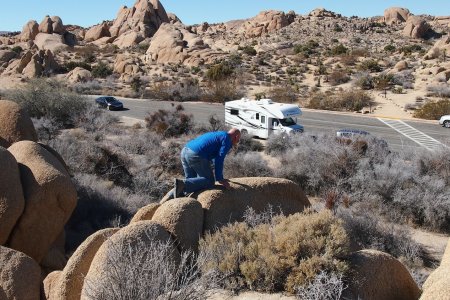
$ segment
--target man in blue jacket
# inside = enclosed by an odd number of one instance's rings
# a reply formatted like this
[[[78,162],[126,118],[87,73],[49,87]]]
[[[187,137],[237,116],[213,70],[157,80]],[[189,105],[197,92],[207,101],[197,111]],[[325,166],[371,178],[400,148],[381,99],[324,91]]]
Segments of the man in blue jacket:
[[[226,188],[230,186],[227,180],[223,178],[223,170],[224,160],[230,149],[239,142],[241,135],[240,130],[233,128],[227,132],[226,131],[208,132],[188,142],[182,150],[181,155],[181,160],[185,175],[185,180],[175,179],[175,186],[173,193],[175,198],[194,192],[206,189],[212,188],[217,181]],[[214,173],[212,169],[212,160],[214,160]]]

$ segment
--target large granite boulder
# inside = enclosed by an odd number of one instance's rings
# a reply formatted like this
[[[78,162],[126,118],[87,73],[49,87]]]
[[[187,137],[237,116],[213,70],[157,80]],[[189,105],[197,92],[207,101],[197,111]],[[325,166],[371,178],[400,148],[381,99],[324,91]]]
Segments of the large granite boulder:
[[[12,230],[22,213],[25,205],[22,189],[20,178],[19,168],[17,162],[12,154],[4,148],[0,147],[0,203],[0,245],[4,245],[8,238]]]
[[[387,253],[375,250],[361,250],[351,255],[350,259],[351,267],[353,271],[352,277],[349,281],[349,287],[345,292],[344,297],[352,299],[379,300],[377,299],[390,300],[399,300],[418,299],[420,295],[420,290],[405,266],[399,261]]]
[[[444,52],[447,56],[450,56],[450,37],[446,36],[444,36],[444,37],[437,41],[434,45],[427,53],[424,57],[425,60],[434,59],[439,58],[437,57],[443,56]]]
[[[30,20],[30,21],[26,23],[23,27],[20,37],[20,40],[24,42],[31,41],[29,40],[34,40],[36,36],[39,32],[39,27],[38,23],[34,20]]]
[[[51,50],[52,52],[61,51],[68,49],[68,45],[65,43],[64,36],[62,35],[56,34],[52,34],[44,33],[40,32],[40,33],[36,35],[34,42],[37,47],[41,50]]]
[[[104,23],[97,25],[94,26],[87,30],[84,36],[84,40],[85,42],[89,42],[97,40],[104,37],[110,37],[109,27],[107,23],[105,21]]]
[[[34,126],[27,112],[23,109],[16,103],[11,101],[5,100],[0,100],[0,146],[6,148],[16,142],[24,140],[37,141],[37,134],[35,130]]]
[[[384,11],[384,22],[389,25],[396,24],[405,23],[411,14],[409,10],[405,8],[397,7],[390,7]]]
[[[283,214],[288,215],[303,211],[310,203],[304,192],[298,185],[291,181],[286,179],[276,178],[255,177],[253,178],[238,178],[230,180],[231,188],[226,190],[220,187],[202,192],[196,197],[204,209],[204,231],[215,231],[222,226],[226,225],[231,222],[242,221],[245,212],[249,207],[253,209],[258,213],[265,211],[269,205],[276,211],[281,211]]]
[[[119,228],[109,228],[98,231],[86,239],[75,251],[67,263],[62,272],[59,272],[58,275],[51,273],[46,277],[49,277],[48,281],[45,292],[48,299],[54,300],[58,299],[73,300],[80,300],[84,279],[88,272],[93,259],[99,249],[106,240],[119,230]]]
[[[423,19],[419,17],[415,16],[410,16],[412,17],[409,17],[403,30],[403,35],[413,38],[420,39],[426,38],[430,33],[432,31],[430,25]]]
[[[21,252],[1,246],[0,247],[0,299],[40,300],[40,295],[41,273],[39,265],[31,258]]]
[[[85,82],[90,81],[93,79],[92,73],[89,71],[85,69],[80,67],[76,67],[66,75],[67,80],[71,83]]]
[[[76,189],[64,167],[57,158],[37,143],[29,141],[22,141],[14,144],[8,149],[13,155],[19,164],[19,168],[25,201],[25,208],[23,213],[13,230],[9,238],[8,247],[18,250],[28,255],[39,262],[45,257],[51,246],[63,229],[76,205],[77,199]]]
[[[178,198],[164,203],[157,209],[152,218],[153,221],[163,226],[175,239],[178,245],[180,251],[189,250],[197,251],[199,240],[202,234],[203,226],[203,210],[201,204],[193,198]]]
[[[436,270],[432,272],[423,285],[423,292],[419,300],[442,300],[450,298],[450,283],[448,277],[450,273],[450,240],[449,240],[440,265]]]
[[[141,221],[152,220],[152,218],[158,208],[159,208],[160,204],[158,203],[152,203],[139,209],[135,215],[133,217],[130,222],[130,224],[133,223]]]
[[[159,0],[137,0],[132,8],[122,7],[119,11],[117,16],[109,30],[112,37],[117,37],[126,32],[131,31],[139,32],[144,38],[151,37],[158,29],[161,24],[170,22],[166,12]]]
[[[17,56],[17,53],[13,51],[9,50],[0,50],[0,65],[4,63],[10,62],[9,61]]]
[[[260,13],[255,17],[250,19],[241,25],[240,31],[248,38],[260,37],[265,34],[272,33],[278,30],[291,24],[295,19],[295,13],[291,12],[287,14],[281,11],[269,10],[271,11],[264,11]]]

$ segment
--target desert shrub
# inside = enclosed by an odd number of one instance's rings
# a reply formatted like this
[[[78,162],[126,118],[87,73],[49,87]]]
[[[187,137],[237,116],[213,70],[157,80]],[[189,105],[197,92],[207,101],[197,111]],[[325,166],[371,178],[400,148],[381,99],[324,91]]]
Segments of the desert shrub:
[[[287,85],[280,86],[276,86],[272,88],[268,91],[267,96],[271,99],[273,99],[278,102],[289,103],[293,103],[297,101],[298,97],[298,93],[294,90],[292,86],[287,84]]]
[[[11,51],[16,52],[14,53],[20,54],[23,50],[23,48],[19,46],[14,46],[16,47],[11,48]]]
[[[414,113],[414,117],[432,120],[436,120],[438,119],[443,115],[450,114],[450,100],[445,99],[447,100],[442,100],[430,102],[427,103],[420,108],[415,111]]]
[[[371,59],[363,61],[358,68],[364,71],[368,71],[372,73],[375,72],[379,72],[383,69],[381,67],[376,60],[372,59]]]
[[[206,77],[208,80],[215,81],[220,81],[226,79],[230,77],[234,74],[234,67],[229,64],[225,62],[220,63],[212,66],[208,69],[206,73]]]
[[[54,121],[59,127],[64,128],[70,127],[74,125],[76,119],[84,114],[87,108],[87,98],[69,91],[62,83],[55,80],[40,79],[31,79],[25,86],[12,90],[5,91],[5,96],[9,99],[16,102],[27,110],[31,117],[38,118],[45,117]]]
[[[239,143],[235,148],[235,152],[238,153],[242,153],[251,151],[258,152],[262,151],[264,147],[263,146],[259,141],[254,139],[249,135],[244,133],[241,136]]]
[[[315,49],[319,47],[319,43],[317,41],[313,40],[309,40],[306,44],[300,45],[294,45],[294,53],[299,54],[301,54],[307,57],[312,54],[316,52],[316,50]]]
[[[343,92],[339,94],[331,95],[327,95],[323,93],[316,93],[312,94],[309,100],[307,107],[310,108],[330,110],[357,111],[365,107],[370,106],[373,102],[372,97],[363,91],[353,90],[349,90]]]
[[[204,90],[203,98],[202,100],[209,102],[213,102],[222,103],[233,100],[242,98],[245,94],[244,88],[240,82],[236,80],[232,79],[228,79],[226,80],[214,81],[210,81],[207,85]]]
[[[352,54],[345,54],[340,56],[340,60],[344,65],[349,66],[354,66],[358,60],[358,57],[356,55]]]
[[[171,84],[159,82],[155,83],[145,90],[144,97],[149,98],[165,100],[178,101],[193,101],[200,100],[204,97],[203,92],[199,84],[198,80],[191,79],[187,79],[177,83]]]
[[[32,121],[38,135],[38,140],[43,142],[47,142],[50,140],[54,139],[61,131],[61,127],[58,123],[58,122],[53,119],[43,117],[39,119],[33,118],[32,117]]]
[[[415,78],[412,70],[405,70],[394,74],[393,81],[396,85],[400,85],[401,86],[405,89],[413,89],[414,87]]]
[[[346,48],[343,44],[339,44],[335,46],[330,50],[331,55],[335,55],[333,56],[345,54],[348,52],[348,48]]]
[[[358,87],[364,90],[369,90],[374,88],[374,80],[372,76],[369,73],[365,72],[355,73],[355,78],[354,83],[353,81],[354,86]]]
[[[99,62],[96,66],[92,67],[92,71],[91,72],[93,77],[98,78],[105,78],[110,75],[112,75],[113,71],[111,67],[109,67],[109,65],[103,62]]]
[[[308,285],[297,288],[296,294],[300,299],[305,300],[315,300],[319,299],[324,300],[330,300],[341,299],[342,293],[348,287],[344,282],[342,274],[331,273],[327,273],[322,270]]]
[[[408,231],[403,227],[396,224],[386,222],[379,217],[373,214],[368,212],[369,210],[363,208],[357,211],[355,210],[344,209],[338,210],[338,215],[343,221],[347,233],[350,239],[360,249],[376,249],[390,254],[397,258],[402,260],[410,265],[414,265],[419,266],[423,264],[422,258],[424,255],[424,249],[412,239]]]
[[[399,50],[399,51],[404,53],[407,54],[412,54],[414,52],[418,52],[422,51],[422,46],[421,46],[417,44],[412,44],[414,45],[409,45],[401,47]]]
[[[239,46],[238,50],[242,50],[243,53],[250,56],[254,56],[258,53],[257,52],[252,46],[247,46],[240,48]]]
[[[118,117],[107,113],[103,110],[98,108],[95,104],[89,104],[86,109],[83,115],[77,116],[74,123],[77,128],[83,128],[86,132],[98,134],[105,133],[109,132],[109,129],[112,129],[119,121]]]
[[[378,76],[374,77],[373,78],[374,88],[379,90],[383,90],[387,88],[388,88],[394,84],[394,76],[391,74],[383,73]]]
[[[215,288],[218,279],[212,274],[201,274],[200,270],[205,258],[197,257],[191,252],[182,253],[180,262],[176,262],[173,257],[173,249],[175,245],[170,241],[155,241],[156,233],[150,230],[147,233],[147,238],[150,242],[129,238],[119,242],[107,241],[109,248],[105,262],[109,267],[95,275],[97,280],[85,280],[83,291],[83,298],[90,299],[101,299],[122,300],[129,299],[144,300],[149,299],[172,300],[181,300],[206,299],[212,293],[211,289]]]
[[[234,155],[228,155],[224,167],[224,174],[226,178],[251,177],[268,177],[273,176],[272,170],[267,166],[267,162],[262,159],[258,152],[248,152]]]
[[[145,118],[146,128],[153,132],[161,135],[164,137],[173,137],[178,136],[189,133],[193,128],[192,115],[184,113],[184,109],[182,105],[177,105],[174,110],[170,112],[166,110],[159,110],[153,113],[149,113]]]
[[[144,196],[133,195],[126,189],[113,186],[110,182],[105,181],[93,175],[81,174],[75,174],[74,181],[77,189],[78,201],[77,205],[69,220],[66,225],[66,243],[68,251],[75,250],[88,236],[101,229],[113,227],[123,224],[127,224],[129,220],[132,216],[139,208],[148,204],[148,199]]]
[[[446,84],[441,85],[431,86],[427,87],[427,89],[431,96],[435,96],[439,97],[450,98],[450,86]]]
[[[394,52],[396,48],[395,47],[394,45],[390,44],[388,46],[387,44],[384,48],[385,51],[388,52]]]
[[[252,227],[245,223],[235,223],[222,228],[214,234],[206,234],[200,242],[200,252],[205,254],[210,259],[202,270],[218,272],[228,279],[222,283],[227,287],[245,288],[269,292],[285,290],[293,294],[299,287],[307,285],[322,271],[340,274],[345,274],[349,268],[343,258],[348,252],[348,238],[339,220],[326,210],[318,213],[307,211],[286,217],[280,216],[273,218],[270,223],[257,225]]]
[[[71,71],[77,67],[78,67],[91,71],[91,69],[92,69],[90,64],[85,62],[75,61],[69,61],[64,64],[64,66],[67,71]]]
[[[330,84],[334,86],[342,84],[348,82],[350,79],[346,72],[338,70],[334,70],[328,77]]]

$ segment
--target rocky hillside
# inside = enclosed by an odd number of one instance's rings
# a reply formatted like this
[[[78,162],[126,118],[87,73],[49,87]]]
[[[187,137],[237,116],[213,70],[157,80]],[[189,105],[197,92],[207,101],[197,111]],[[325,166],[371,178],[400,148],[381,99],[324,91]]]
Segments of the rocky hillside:
[[[139,0],[133,7],[121,7],[115,19],[87,28],[63,24],[63,20],[56,16],[45,16],[41,22],[29,21],[19,35],[0,37],[0,74],[14,82],[40,76],[54,76],[70,83],[76,90],[87,93],[108,93],[138,97],[153,97],[180,100],[205,100],[220,101],[240,96],[272,96],[295,101],[308,98],[314,91],[332,92],[339,88],[361,88],[369,91],[390,89],[394,94],[409,94],[410,102],[401,104],[404,109],[415,109],[427,101],[449,96],[450,66],[448,62],[450,17],[435,17],[427,15],[414,15],[406,8],[388,7],[382,16],[368,18],[348,17],[323,9],[316,9],[303,16],[294,12],[266,11],[248,19],[215,24],[184,25],[176,15],[166,12],[160,1]],[[230,86],[217,83],[232,80],[234,89],[226,93]]]

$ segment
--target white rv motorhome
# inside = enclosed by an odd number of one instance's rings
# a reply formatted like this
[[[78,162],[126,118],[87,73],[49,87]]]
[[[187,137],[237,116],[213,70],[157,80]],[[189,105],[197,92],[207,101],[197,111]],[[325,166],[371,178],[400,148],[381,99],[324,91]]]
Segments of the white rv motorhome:
[[[304,129],[302,125],[297,124],[297,117],[302,114],[301,110],[297,105],[274,102],[270,99],[252,100],[245,98],[238,100],[230,101],[225,103],[225,123],[230,126],[240,129],[242,133],[247,133],[252,136],[255,136],[266,139],[273,134],[291,134],[299,132],[303,132]]]

